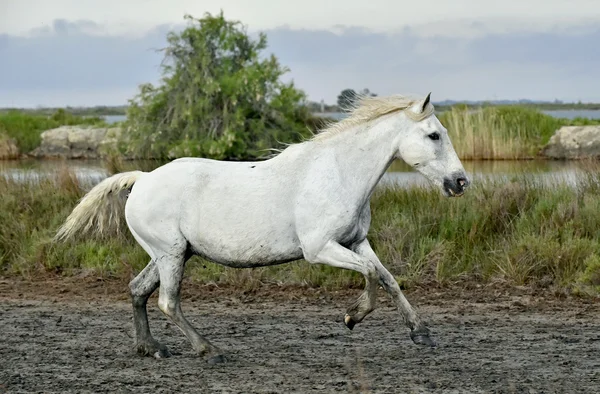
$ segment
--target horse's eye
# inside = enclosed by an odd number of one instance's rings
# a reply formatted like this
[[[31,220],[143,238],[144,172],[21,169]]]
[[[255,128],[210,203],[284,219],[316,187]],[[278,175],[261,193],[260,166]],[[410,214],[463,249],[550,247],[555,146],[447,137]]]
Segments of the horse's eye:
[[[429,134],[428,137],[433,140],[439,140],[440,136],[439,133],[436,132],[436,133]]]

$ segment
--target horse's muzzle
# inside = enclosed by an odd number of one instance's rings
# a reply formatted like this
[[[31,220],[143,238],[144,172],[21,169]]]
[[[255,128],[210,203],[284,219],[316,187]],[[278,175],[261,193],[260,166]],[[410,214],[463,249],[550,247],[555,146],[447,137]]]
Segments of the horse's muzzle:
[[[443,189],[448,197],[459,197],[463,195],[466,189],[470,184],[469,180],[465,174],[460,174],[449,178],[445,178],[443,184]]]

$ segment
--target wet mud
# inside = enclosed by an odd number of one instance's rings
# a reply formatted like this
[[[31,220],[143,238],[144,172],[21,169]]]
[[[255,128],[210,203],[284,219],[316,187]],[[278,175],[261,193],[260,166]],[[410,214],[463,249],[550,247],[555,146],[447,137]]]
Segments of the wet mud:
[[[125,285],[92,289],[85,283],[19,286],[5,280],[0,287],[0,393],[164,392],[241,393],[369,392],[374,393],[600,393],[600,309],[598,302],[577,300],[545,300],[526,295],[480,297],[408,294],[409,299],[425,318],[438,344],[434,349],[414,345],[398,314],[380,289],[379,308],[351,331],[342,324],[345,310],[361,290],[333,294],[281,289],[249,295],[195,289],[188,291],[183,303],[184,312],[200,333],[225,351],[227,363],[212,366],[194,354],[188,341],[157,309],[155,296],[149,302],[150,325],[155,338],[168,346],[174,357],[159,360],[134,353],[132,316]]]

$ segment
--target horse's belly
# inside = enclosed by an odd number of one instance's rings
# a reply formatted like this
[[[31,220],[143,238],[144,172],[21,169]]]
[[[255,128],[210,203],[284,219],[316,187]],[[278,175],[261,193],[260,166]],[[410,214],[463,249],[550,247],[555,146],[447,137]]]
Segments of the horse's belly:
[[[253,207],[251,203],[230,205],[226,201],[220,200],[220,207],[212,204],[197,208],[196,213],[183,219],[182,230],[185,237],[191,245],[194,252],[210,260],[229,266],[250,267],[268,265],[302,258],[302,251],[289,215],[271,211],[265,206]]]
[[[228,233],[223,234],[208,228],[209,233],[201,231],[189,241],[194,253],[214,262],[233,267],[254,267],[278,264],[302,258],[303,254],[299,244],[292,237],[281,234],[266,234],[262,237],[260,234],[248,232]]]

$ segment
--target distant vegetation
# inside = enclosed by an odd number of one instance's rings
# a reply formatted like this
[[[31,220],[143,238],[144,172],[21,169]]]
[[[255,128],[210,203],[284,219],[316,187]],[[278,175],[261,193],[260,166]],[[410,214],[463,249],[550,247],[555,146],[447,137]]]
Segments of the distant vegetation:
[[[435,104],[436,110],[441,111],[449,110],[452,107],[465,107],[471,109],[475,109],[491,107],[504,107],[509,106],[526,108],[538,110],[600,110],[600,103],[565,103],[557,101],[553,102],[534,102],[526,100],[522,100],[520,101],[509,101],[487,102],[463,102],[441,103]]]
[[[40,145],[41,139],[40,135],[43,131],[65,125],[104,125],[103,119],[98,117],[85,117],[74,115],[61,108],[51,114],[47,115],[36,113],[29,113],[17,110],[12,110],[0,113],[0,136],[5,135],[14,139],[21,152],[28,152]]]
[[[600,125],[600,119],[588,119],[584,118],[564,119],[545,114],[534,108],[512,105],[471,108],[465,105],[455,105],[438,114],[440,121],[449,130],[455,149],[461,159],[519,159],[536,157],[541,148],[547,143],[556,130],[565,125]],[[239,129],[237,134],[229,131],[230,138],[218,137],[211,138],[205,129],[192,129],[199,137],[167,134],[159,138],[146,117],[141,124],[138,117],[124,124],[129,128],[137,121],[138,127],[146,127],[133,132],[128,140],[123,141],[123,152],[136,154],[140,158],[156,156],[167,160],[169,153],[174,156],[189,155],[230,159],[253,159],[268,155],[268,148],[280,148],[282,143],[297,142],[301,137],[316,131],[330,119],[316,117],[310,113],[320,111],[320,103],[307,103],[304,108],[293,113],[300,118],[279,130],[266,128],[276,126],[261,119],[245,119],[240,125],[251,129]],[[62,108],[50,114],[13,110],[0,113],[0,136],[5,135],[15,139],[22,152],[29,152],[39,145],[41,132],[62,125],[83,125],[106,126],[101,117],[74,115]],[[139,106],[130,111],[143,111]],[[221,124],[218,115],[214,124]],[[173,130],[183,134],[183,129]]]
[[[590,167],[575,188],[559,183],[545,187],[520,178],[494,183],[480,182],[460,199],[448,199],[441,196],[438,190],[414,186],[408,189],[378,188],[372,200],[373,217],[370,240],[381,259],[403,286],[461,286],[474,282],[480,284],[503,282],[509,285],[525,285],[563,292],[600,293],[600,175],[597,167]],[[65,170],[51,180],[29,183],[0,180],[0,274],[17,275],[29,278],[50,273],[70,276],[88,272],[100,277],[119,277],[126,279],[143,268],[149,259],[127,230],[120,235],[113,234],[102,240],[85,238],[62,244],[51,244],[51,238],[86,190],[77,183],[73,174]],[[357,273],[320,265],[311,265],[303,261],[274,267],[251,269],[226,268],[195,257],[187,265],[188,275],[195,281],[247,288],[270,282],[336,289],[349,286],[362,287],[363,278]]]
[[[16,111],[31,115],[37,115],[50,116],[59,111],[63,111],[70,115],[86,117],[93,116],[126,115],[127,110],[127,106],[123,105],[121,106],[104,106],[82,107],[54,107],[32,108],[0,108],[0,115],[8,112],[12,112]]]
[[[438,103],[434,103],[438,112],[449,110],[453,107],[465,107],[471,109],[478,109],[488,107],[500,107],[509,106],[529,108],[537,110],[600,110],[600,103],[573,103],[551,102],[509,102],[499,103],[480,102],[464,103],[456,101],[451,104]],[[0,108],[0,114],[12,111],[17,111],[35,115],[51,115],[58,110],[62,110],[70,114],[78,116],[90,116],[127,115],[128,105],[123,105],[119,106],[103,106],[81,107],[58,107],[28,108]],[[305,105],[311,113],[316,112],[321,112],[321,102],[307,101]],[[323,103],[325,111],[333,113],[342,112],[338,102],[333,104],[329,103]],[[344,91],[353,91],[353,89],[346,89]],[[369,89],[362,89],[366,91],[370,93]],[[340,92],[340,97],[344,94]]]

